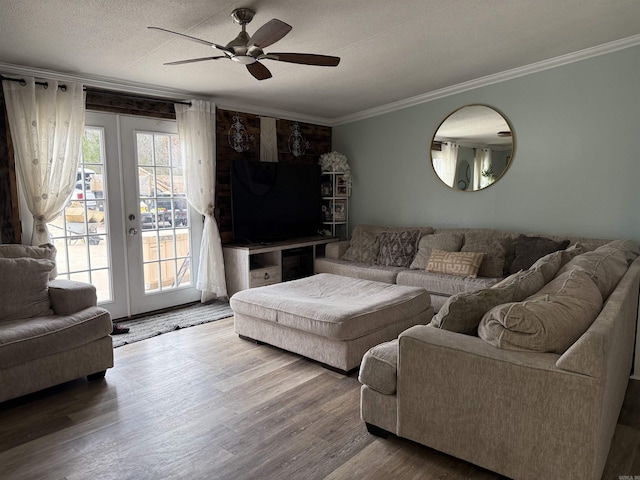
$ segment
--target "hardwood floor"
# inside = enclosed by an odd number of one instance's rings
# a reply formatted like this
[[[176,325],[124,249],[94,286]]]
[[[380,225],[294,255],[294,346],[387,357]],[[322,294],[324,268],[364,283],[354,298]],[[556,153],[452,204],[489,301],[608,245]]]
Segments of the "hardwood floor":
[[[116,363],[103,382],[76,381],[0,405],[0,479],[27,479],[80,480],[89,479],[234,479],[497,479],[502,477],[431,449],[396,437],[385,440],[369,435],[359,417],[359,385],[355,373],[345,377],[298,356],[270,347],[241,340],[233,332],[232,318],[167,334],[115,349]],[[640,475],[640,382],[631,381],[612,446],[604,478],[617,480],[622,475]]]

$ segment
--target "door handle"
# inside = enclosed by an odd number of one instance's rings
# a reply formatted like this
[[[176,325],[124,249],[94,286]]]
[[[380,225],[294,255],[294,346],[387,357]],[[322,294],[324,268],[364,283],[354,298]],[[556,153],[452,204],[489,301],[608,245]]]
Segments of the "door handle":
[[[137,235],[138,231],[136,228],[130,228],[128,232],[130,236],[134,236]]]

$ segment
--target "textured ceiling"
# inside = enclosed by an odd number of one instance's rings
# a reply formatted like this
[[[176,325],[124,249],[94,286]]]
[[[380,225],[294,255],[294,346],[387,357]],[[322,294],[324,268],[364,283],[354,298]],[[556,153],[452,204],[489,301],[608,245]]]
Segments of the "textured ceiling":
[[[52,71],[83,78],[87,84],[109,82],[213,98],[218,104],[241,105],[313,117],[332,123],[362,112],[470,81],[635,36],[640,35],[640,1],[636,0],[363,0],[249,0],[245,1],[199,0],[182,1],[170,0],[2,0],[0,19],[0,72],[9,73],[14,64],[41,71]],[[163,66],[165,62],[221,54],[209,47],[145,28],[154,25],[225,45],[241,30],[232,20],[229,13],[237,7],[251,7],[257,13],[247,29],[250,34],[274,17],[294,26],[290,34],[264,51],[312,53],[342,57],[339,67],[320,67],[265,61],[274,78],[256,81],[243,66],[224,59],[178,66]]]

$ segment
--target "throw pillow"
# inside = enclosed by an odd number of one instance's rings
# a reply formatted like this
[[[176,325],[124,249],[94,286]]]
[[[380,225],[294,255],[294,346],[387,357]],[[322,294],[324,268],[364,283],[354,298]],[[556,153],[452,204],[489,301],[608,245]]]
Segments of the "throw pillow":
[[[499,305],[485,314],[478,327],[478,334],[484,341],[502,349],[547,352],[562,354],[588,329],[600,312],[603,302],[602,296],[598,288],[586,273],[578,270],[574,270],[555,278],[535,296],[522,302],[510,303]]]
[[[560,242],[556,242],[550,239],[542,237],[529,237],[521,234],[514,242],[515,252],[515,257],[509,268],[509,273],[513,273],[519,270],[526,270],[539,259],[546,255],[557,251],[566,249],[569,245],[570,241],[566,240]]]
[[[19,258],[24,257],[38,259],[47,259],[55,262],[57,250],[53,244],[48,243],[38,246],[33,246],[18,244],[6,244],[0,245],[0,258]],[[57,271],[55,265],[49,277],[51,281],[57,277]]]
[[[511,242],[511,238],[506,236],[502,236],[498,233],[490,230],[480,230],[476,231],[470,231],[465,234],[464,243],[461,252],[481,252],[485,253],[483,261],[477,274],[482,277],[497,278],[503,277],[504,271],[505,256],[507,252],[508,246]]]
[[[485,289],[473,292],[462,292],[451,296],[432,319],[431,325],[437,328],[470,335],[475,335],[480,322],[486,312],[499,305],[505,303],[512,302],[516,288],[515,284],[506,287]]]
[[[433,249],[425,269],[428,272],[448,274],[452,275],[472,278],[476,278],[485,253],[473,252],[449,252],[437,249]]]
[[[462,234],[441,233],[433,233],[435,234],[426,235],[421,238],[418,245],[418,251],[413,261],[410,266],[411,269],[425,270],[429,258],[433,249],[436,248],[441,250],[455,252],[459,251],[462,246],[463,236]]]
[[[563,266],[575,257],[582,254],[586,252],[585,246],[581,242],[577,242],[573,245],[572,245],[565,250],[561,251],[562,256],[561,267]]]
[[[49,276],[56,264],[51,260],[22,257],[20,258],[0,258],[0,319],[20,319],[52,315],[48,291]]]
[[[629,265],[634,261],[636,257],[640,256],[640,246],[636,241],[625,239],[620,240],[615,240],[606,244],[606,246],[620,250],[624,252],[626,258]]]
[[[420,236],[420,230],[407,230],[398,232],[384,232],[379,235],[379,250],[376,264],[386,266],[402,267],[407,268],[411,263],[417,251],[418,243]]]
[[[538,269],[542,273],[544,280],[545,284],[551,281],[556,275],[561,266],[562,262],[562,251],[555,251],[557,252],[550,253],[537,260],[529,269]]]
[[[624,276],[628,268],[625,252],[616,248],[605,245],[594,250],[584,253],[575,257],[561,268],[558,272],[558,276],[562,274],[575,269],[579,269],[587,273],[599,288],[604,299],[606,299],[615,288],[620,279]]]
[[[378,236],[368,231],[356,227],[354,230],[350,245],[341,258],[343,260],[361,263],[373,264],[377,258],[379,250],[379,243]]]
[[[540,269],[529,269],[513,274],[491,288],[503,288],[511,285],[515,285],[515,291],[513,301],[521,301],[539,291],[545,284],[544,277]]]

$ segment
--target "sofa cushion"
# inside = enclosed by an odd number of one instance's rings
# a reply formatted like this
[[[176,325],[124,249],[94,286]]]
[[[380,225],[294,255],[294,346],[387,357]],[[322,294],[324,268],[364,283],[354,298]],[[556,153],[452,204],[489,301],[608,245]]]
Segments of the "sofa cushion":
[[[379,250],[376,264],[378,265],[408,268],[416,254],[420,237],[420,230],[407,230],[399,232],[384,232],[379,235]]]
[[[556,242],[548,238],[522,235],[520,235],[512,244],[514,252],[514,259],[509,265],[509,273],[513,273],[522,270],[526,270],[539,259],[546,255],[557,251],[566,249],[571,241],[567,240],[560,242]],[[509,262],[508,257],[505,264]]]
[[[523,350],[563,354],[586,331],[598,315],[602,307],[603,301],[602,296],[597,286],[585,272],[575,269],[558,276],[535,295],[522,302],[507,303],[493,308],[483,317],[478,328],[478,335],[485,341],[497,347],[510,350]]]
[[[377,258],[379,250],[379,241],[378,236],[363,228],[356,226],[353,232],[352,238],[349,247],[341,258],[343,260],[369,264],[373,264]]]
[[[435,273],[442,273],[457,276],[474,278],[477,277],[478,271],[485,255],[484,253],[474,252],[449,252],[434,248],[429,258],[425,271]]]
[[[100,307],[91,307],[69,315],[61,316],[55,315],[2,321],[0,331],[0,368],[6,368],[76,348],[109,335],[112,330],[112,322],[109,312]]]
[[[398,267],[384,266],[340,260],[317,257],[314,263],[314,269],[315,273],[326,273],[387,283],[396,283],[397,276],[406,269]]]
[[[353,231],[353,235],[348,249],[340,259],[352,262],[365,263],[373,264],[378,256],[378,252],[380,249],[380,244],[378,238],[378,236],[361,228],[356,227]]]
[[[33,246],[18,244],[6,244],[0,245],[0,258],[19,258],[24,257],[38,259],[45,259],[52,260],[55,264],[57,250],[53,244],[48,243],[38,246]],[[52,280],[56,278],[57,274],[57,270],[54,264],[54,268],[51,272],[49,278]]]
[[[502,277],[504,273],[505,256],[507,252],[508,246],[511,242],[510,237],[502,236],[491,230],[473,230],[465,233],[464,243],[461,249],[462,252],[480,252],[485,253],[482,263],[478,272],[479,276],[495,278]]]
[[[423,288],[427,290],[432,294],[440,295],[448,297],[461,292],[477,291],[485,288],[489,288],[500,280],[491,278],[477,277],[476,278],[456,276],[447,274],[435,273],[417,270],[409,270],[405,269],[397,273],[396,283],[400,285],[415,286]]]
[[[418,245],[418,251],[413,261],[410,266],[411,269],[425,270],[429,258],[433,249],[435,248],[446,251],[455,252],[459,251],[462,246],[464,236],[461,234],[437,233],[434,234],[426,235],[421,238]]]
[[[50,260],[21,257],[19,258],[0,258],[0,320],[11,319],[21,319],[41,316],[52,315],[48,291],[49,277],[56,264]]]
[[[499,305],[505,303],[512,302],[516,289],[516,285],[512,284],[504,287],[483,289],[475,292],[464,292],[451,296],[431,321],[431,325],[437,328],[470,335],[475,335],[480,322],[486,312]]]
[[[626,258],[629,265],[640,255],[640,244],[632,240],[624,239],[619,240],[615,240],[610,242],[605,245],[606,246],[620,250],[624,252]]]
[[[563,266],[577,256],[582,254],[587,251],[586,247],[580,242],[576,242],[576,243],[572,245],[566,249],[561,251],[561,256],[562,260],[561,263],[561,267]]]
[[[390,395],[396,393],[397,381],[398,347],[398,338],[394,340],[377,345],[365,353],[360,368],[358,378],[361,383],[381,393]]]
[[[556,251],[546,255],[539,259],[531,265],[530,269],[534,270],[537,269],[542,273],[545,284],[551,281],[556,275],[562,264],[562,251]]]
[[[546,284],[541,269],[530,269],[515,273],[496,284],[491,288],[502,288],[513,284],[516,287],[513,300],[517,302],[521,301],[537,292]]]
[[[582,270],[588,274],[598,287],[604,299],[606,299],[614,289],[618,282],[626,272],[628,268],[627,260],[625,252],[616,248],[605,245],[592,251],[586,252],[573,258],[558,271],[557,276],[577,268]]]

